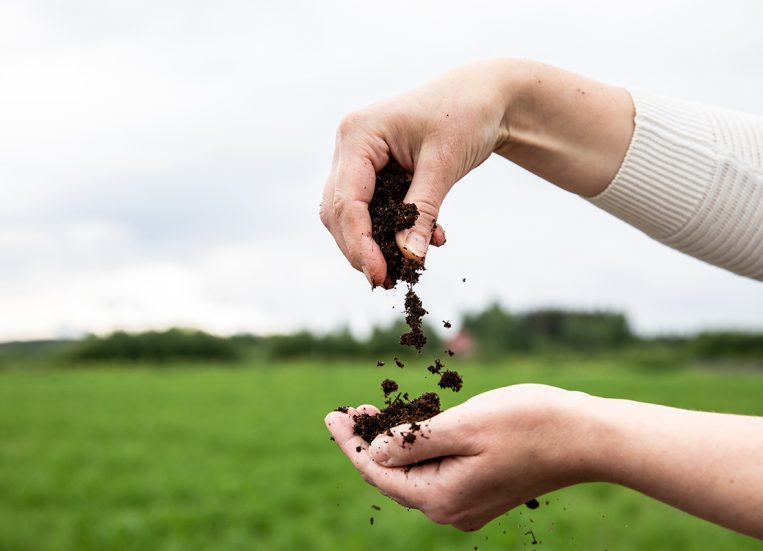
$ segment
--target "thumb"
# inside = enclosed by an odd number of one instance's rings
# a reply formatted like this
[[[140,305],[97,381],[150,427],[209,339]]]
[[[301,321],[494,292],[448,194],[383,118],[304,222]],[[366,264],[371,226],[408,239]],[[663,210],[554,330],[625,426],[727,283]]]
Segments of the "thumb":
[[[445,196],[456,181],[453,169],[445,164],[434,151],[426,156],[422,156],[417,164],[410,187],[404,199],[404,203],[414,203],[418,207],[419,215],[414,226],[409,229],[401,231],[396,234],[396,241],[399,248],[406,257],[417,260],[423,260],[426,255],[440,208]]]
[[[390,430],[392,437],[387,434],[381,434],[374,439],[369,448],[370,455],[375,462],[388,467],[408,465],[435,458],[457,455],[469,455],[473,453],[471,439],[464,429],[456,407],[438,415],[428,420],[417,423],[400,425]]]

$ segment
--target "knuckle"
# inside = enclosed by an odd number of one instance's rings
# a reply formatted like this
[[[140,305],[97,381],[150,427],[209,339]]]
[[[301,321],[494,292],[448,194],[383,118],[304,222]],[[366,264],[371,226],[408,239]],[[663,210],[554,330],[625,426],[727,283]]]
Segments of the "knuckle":
[[[342,194],[335,194],[332,202],[332,206],[334,214],[337,218],[341,218],[347,210],[348,204],[347,198]]]
[[[367,119],[366,114],[362,111],[354,111],[349,113],[342,118],[338,126],[337,133],[337,139],[339,140],[355,132],[362,127],[363,127]]]
[[[437,218],[440,205],[438,201],[432,198],[425,197],[416,200],[416,205],[419,211],[419,220],[426,222],[430,227]]]

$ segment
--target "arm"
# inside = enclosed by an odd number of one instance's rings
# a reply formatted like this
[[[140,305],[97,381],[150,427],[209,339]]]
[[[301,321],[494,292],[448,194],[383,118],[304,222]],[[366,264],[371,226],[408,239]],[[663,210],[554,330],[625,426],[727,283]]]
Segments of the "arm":
[[[354,409],[347,414],[332,413],[325,419],[332,436],[366,479],[398,502],[421,510],[434,521],[452,525],[463,530],[475,530],[510,509],[530,499],[556,489],[583,482],[604,481],[622,484],[693,514],[755,537],[763,538],[763,418],[696,412],[621,400],[605,399],[540,385],[518,385],[484,393],[421,424],[425,437],[403,446],[401,432],[409,430],[408,424],[392,430],[394,437],[379,436],[369,445],[352,433]],[[416,465],[422,461],[435,458],[439,460]],[[363,407],[373,413],[372,405]]]
[[[416,203],[422,213],[415,227],[397,235],[398,246],[411,258],[424,258],[429,244],[440,245],[445,241],[441,226],[432,231],[441,204],[453,184],[495,152],[568,191],[576,193],[668,245],[743,275],[763,279],[763,120],[637,93],[635,102],[626,90],[529,60],[495,60],[461,67],[414,91],[351,114],[340,124],[331,172],[324,189],[320,217],[353,267],[363,271],[374,286],[385,282],[386,263],[370,235],[370,219],[367,208],[374,191],[374,175],[392,156],[414,176],[406,201]]]

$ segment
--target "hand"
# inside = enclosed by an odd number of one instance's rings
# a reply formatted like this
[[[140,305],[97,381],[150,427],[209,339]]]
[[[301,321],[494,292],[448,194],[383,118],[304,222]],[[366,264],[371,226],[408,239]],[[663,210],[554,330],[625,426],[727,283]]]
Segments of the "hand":
[[[634,107],[628,91],[533,61],[504,59],[477,63],[457,69],[416,90],[349,115],[342,121],[338,130],[332,167],[324,191],[319,215],[352,265],[365,274],[372,285],[382,285],[386,282],[386,262],[372,237],[368,205],[374,193],[375,175],[392,157],[414,176],[405,202],[417,204],[420,214],[415,226],[396,235],[397,244],[407,257],[422,260],[426,255],[429,243],[439,246],[446,242],[443,230],[434,224],[446,194],[459,179],[496,152],[537,175],[573,193],[591,197],[601,192],[613,179],[625,155],[633,130]]]
[[[435,522],[450,525],[462,530],[475,530],[508,510],[549,491],[594,478],[586,438],[578,437],[588,395],[541,385],[517,385],[484,393],[421,423],[422,430],[412,444],[403,444],[402,433],[410,431],[408,424],[392,429],[393,437],[380,435],[370,445],[353,433],[353,417],[359,413],[375,414],[379,410],[369,405],[349,410],[347,414],[333,412],[327,416],[326,423],[336,442],[366,480],[403,505],[418,509]]]
[[[324,190],[319,216],[353,267],[364,272],[371,285],[384,285],[386,278],[386,263],[378,246],[371,238],[371,222],[367,207],[374,193],[375,175],[392,157],[414,177],[404,202],[417,204],[420,215],[414,227],[396,235],[398,245],[407,257],[422,260],[426,255],[429,243],[439,246],[445,243],[445,235],[440,225],[434,226],[443,199],[454,184],[468,172],[480,164],[507,139],[506,98],[512,63],[506,59],[470,65],[450,72],[421,88],[347,116],[339,126],[331,171]]]

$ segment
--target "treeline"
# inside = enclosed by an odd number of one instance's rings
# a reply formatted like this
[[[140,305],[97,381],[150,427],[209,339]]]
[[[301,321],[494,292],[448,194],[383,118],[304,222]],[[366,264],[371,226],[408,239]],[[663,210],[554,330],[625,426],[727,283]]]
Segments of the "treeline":
[[[482,311],[468,314],[452,329],[436,331],[425,324],[429,350],[441,351],[452,347],[460,356],[488,359],[520,354],[596,353],[623,352],[639,354],[653,350],[695,360],[722,361],[726,359],[763,365],[763,333],[708,332],[686,337],[645,338],[634,335],[624,314],[613,312],[594,312],[548,309],[517,313],[494,304]],[[374,329],[367,338],[359,339],[346,329],[319,335],[307,331],[275,336],[240,335],[229,337],[216,336],[197,330],[175,329],[137,333],[116,332],[106,336],[93,336],[70,342],[44,341],[0,344],[0,364],[21,358],[79,363],[88,362],[233,362],[254,356],[275,361],[305,358],[369,358],[390,360],[395,355],[404,357],[413,351],[399,344],[400,335],[407,330],[402,321]]]
[[[616,349],[634,343],[638,340],[632,332],[625,316],[620,313],[572,311],[557,309],[547,309],[514,314],[495,304],[481,312],[466,315],[463,321],[464,330],[474,339],[475,353],[485,356],[499,356],[511,353],[523,353],[562,350],[595,351]]]

